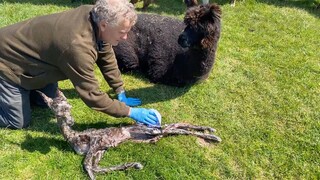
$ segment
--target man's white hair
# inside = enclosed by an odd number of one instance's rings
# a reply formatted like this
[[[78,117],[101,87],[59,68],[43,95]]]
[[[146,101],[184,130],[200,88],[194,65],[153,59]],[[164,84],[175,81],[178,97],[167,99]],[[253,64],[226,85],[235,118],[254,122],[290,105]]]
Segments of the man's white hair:
[[[115,26],[119,24],[120,20],[127,19],[132,23],[132,25],[136,23],[137,18],[137,14],[133,5],[127,0],[97,0],[92,11],[93,11],[94,17],[94,21],[97,23],[103,20],[106,21],[107,24],[111,26]]]

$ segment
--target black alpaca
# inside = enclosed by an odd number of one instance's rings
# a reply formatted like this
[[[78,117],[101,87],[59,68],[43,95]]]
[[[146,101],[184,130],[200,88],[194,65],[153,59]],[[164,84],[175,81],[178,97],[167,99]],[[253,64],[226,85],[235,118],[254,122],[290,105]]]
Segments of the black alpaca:
[[[129,34],[127,40],[114,47],[120,70],[123,72],[134,70],[139,70],[145,74],[152,82],[165,84],[175,86],[184,86],[207,78],[213,67],[219,38],[221,25],[220,20],[221,14],[221,10],[219,6],[215,4],[206,4],[188,8],[184,18],[184,22],[173,18],[158,15],[148,14],[139,14],[137,23]]]

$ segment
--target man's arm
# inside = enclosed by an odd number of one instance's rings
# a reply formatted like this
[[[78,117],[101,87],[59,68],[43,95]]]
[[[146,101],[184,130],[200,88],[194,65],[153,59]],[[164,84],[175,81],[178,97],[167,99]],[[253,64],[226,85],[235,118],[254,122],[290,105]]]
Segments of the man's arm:
[[[97,64],[101,71],[105,79],[109,85],[116,92],[118,96],[118,100],[125,103],[126,105],[131,106],[137,106],[141,105],[141,100],[138,98],[134,98],[126,97],[126,95],[124,89],[124,84],[122,80],[120,71],[118,67],[117,61],[112,46],[108,44],[101,44],[101,51],[99,51],[98,56]]]
[[[118,94],[123,91],[124,91],[124,84],[121,77],[121,73],[118,67],[118,65],[116,59],[115,54],[111,45],[110,44],[102,43],[101,48],[101,49],[98,53],[98,57],[97,62],[96,62],[109,86]]]
[[[115,117],[124,117],[129,115],[129,107],[123,103],[117,100],[112,99],[105,93],[100,90],[98,81],[95,77],[94,70],[94,66],[96,57],[95,50],[87,47],[81,47],[81,45],[76,46],[72,46],[72,48],[64,52],[59,60],[59,67],[68,78],[70,79],[76,90],[79,93],[80,97],[85,103],[87,105],[93,109],[106,113]],[[123,84],[121,79],[119,80],[111,81],[112,86],[117,90],[121,89]],[[117,73],[115,73],[114,77],[118,77]]]

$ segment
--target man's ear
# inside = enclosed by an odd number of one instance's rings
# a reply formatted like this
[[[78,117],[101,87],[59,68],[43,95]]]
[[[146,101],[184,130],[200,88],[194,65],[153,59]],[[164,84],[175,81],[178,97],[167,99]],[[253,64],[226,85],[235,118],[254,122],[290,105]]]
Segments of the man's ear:
[[[101,32],[105,32],[108,25],[107,24],[105,21],[100,21],[99,24],[99,28]]]

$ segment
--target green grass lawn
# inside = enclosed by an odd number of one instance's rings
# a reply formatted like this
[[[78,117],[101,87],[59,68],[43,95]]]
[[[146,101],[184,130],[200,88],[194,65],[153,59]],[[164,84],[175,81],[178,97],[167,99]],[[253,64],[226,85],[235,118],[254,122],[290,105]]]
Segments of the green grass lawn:
[[[142,144],[126,143],[107,152],[101,162],[101,166],[115,165],[131,161],[139,161],[146,167],[142,170],[131,170],[103,175],[98,175],[97,179],[247,179],[320,179],[320,9],[314,9],[320,2],[316,0],[238,0],[235,7],[230,7],[229,0],[217,0],[222,8],[222,32],[215,66],[209,78],[202,83],[186,88],[177,88],[149,83],[140,73],[123,74],[128,96],[142,98],[143,107],[158,109],[163,117],[163,123],[183,122],[211,126],[217,129],[217,134],[223,140],[220,144],[202,145],[196,138],[183,136],[164,138],[156,144]],[[29,128],[22,130],[0,129],[0,179],[88,179],[82,167],[82,156],[75,154],[60,133],[51,110],[35,108],[33,112],[33,121]],[[80,2],[71,4],[69,0],[0,0],[0,27],[8,25],[35,16],[58,12],[78,6]],[[58,84],[73,106],[72,114],[76,120],[75,129],[100,128],[123,125],[133,123],[129,118],[117,119],[89,109],[79,98],[69,81],[63,81]],[[150,6],[147,12],[173,16],[182,19],[185,8],[181,0],[160,0]],[[97,70],[97,76],[101,83],[101,89],[114,95]],[[141,1],[137,6],[142,7]]]

